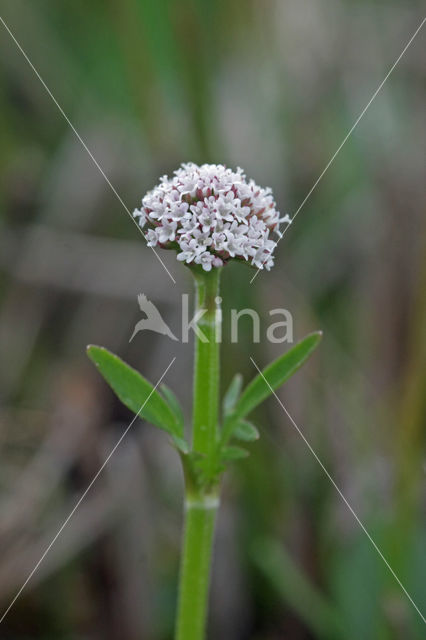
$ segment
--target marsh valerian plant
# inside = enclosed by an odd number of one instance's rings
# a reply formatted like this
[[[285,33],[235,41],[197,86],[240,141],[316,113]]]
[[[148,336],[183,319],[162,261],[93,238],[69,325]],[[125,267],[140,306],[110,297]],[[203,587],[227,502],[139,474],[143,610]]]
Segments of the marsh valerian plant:
[[[220,481],[223,473],[232,461],[245,457],[249,453],[241,444],[259,438],[258,429],[246,419],[254,409],[294,374],[307,359],[319,342],[321,334],[317,332],[309,335],[259,373],[244,389],[241,375],[236,373],[219,409],[219,381],[220,377],[218,327],[219,286],[221,274],[229,260],[241,260],[258,269],[273,267],[273,252],[276,242],[271,236],[280,237],[279,223],[290,223],[288,216],[280,218],[270,189],[264,189],[247,180],[241,168],[234,172],[221,165],[197,165],[189,163],[177,170],[172,179],[163,176],[160,184],[143,198],[142,207],[134,213],[142,228],[148,228],[146,235],[149,245],[178,250],[177,258],[186,264],[193,274],[196,293],[196,310],[203,310],[198,324],[207,341],[195,336],[193,407],[191,435],[186,432],[182,408],[174,393],[163,384],[158,391],[145,378],[103,347],[88,346],[88,355],[122,402],[133,412],[169,434],[171,442],[181,459],[185,482],[185,522],[181,562],[176,629],[176,640],[200,640],[204,638],[214,529],[220,494]]]

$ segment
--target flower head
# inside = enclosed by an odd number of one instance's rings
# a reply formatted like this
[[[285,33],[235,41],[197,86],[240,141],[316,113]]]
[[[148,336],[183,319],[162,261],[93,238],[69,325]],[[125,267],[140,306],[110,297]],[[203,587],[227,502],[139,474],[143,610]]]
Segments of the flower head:
[[[200,166],[188,162],[174,172],[174,177],[163,176],[158,186],[144,196],[141,209],[136,209],[133,214],[142,228],[148,227],[146,235],[149,247],[178,248],[177,259],[188,264],[199,264],[206,271],[222,266],[231,258],[243,260],[260,269],[273,267],[273,251],[278,241],[270,237],[274,232],[278,239],[281,235],[279,228],[280,223],[291,223],[288,214],[280,219],[270,188],[260,188],[253,180],[248,180],[240,167],[235,172],[222,165],[205,164]]]

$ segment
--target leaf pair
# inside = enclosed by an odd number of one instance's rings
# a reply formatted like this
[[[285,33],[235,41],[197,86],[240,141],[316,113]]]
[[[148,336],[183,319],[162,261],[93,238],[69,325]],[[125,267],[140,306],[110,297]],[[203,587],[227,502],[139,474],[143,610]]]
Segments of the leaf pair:
[[[306,337],[268,366],[251,381],[240,395],[242,384],[241,374],[237,374],[232,381],[223,401],[224,422],[221,438],[221,444],[225,447],[231,438],[250,441],[256,439],[258,435],[256,428],[244,418],[293,375],[306,361],[318,344],[322,336],[322,332],[315,332]]]
[[[234,377],[223,401],[223,426],[215,455],[218,470],[223,468],[223,463],[249,455],[245,449],[227,445],[232,438],[247,442],[255,440],[259,437],[256,427],[246,420],[246,416],[295,373],[307,359],[318,344],[322,334],[317,332],[307,336],[287,352],[269,365],[251,381],[241,394],[242,378],[239,373]],[[184,437],[184,417],[180,404],[173,392],[165,385],[161,385],[161,393],[139,373],[105,348],[91,345],[87,350],[88,356],[95,364],[106,381],[114,391],[123,404],[136,414],[169,433],[175,446],[184,454],[189,453],[189,446]],[[199,460],[199,465],[203,466],[203,462]]]

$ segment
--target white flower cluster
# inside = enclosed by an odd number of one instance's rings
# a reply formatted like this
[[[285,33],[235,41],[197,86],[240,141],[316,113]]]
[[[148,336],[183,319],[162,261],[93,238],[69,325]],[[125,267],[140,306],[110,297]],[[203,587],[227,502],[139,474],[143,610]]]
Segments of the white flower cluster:
[[[199,166],[193,163],[186,163],[174,172],[173,179],[163,176],[159,185],[143,197],[141,209],[136,209],[133,214],[142,228],[148,227],[146,234],[148,246],[179,249],[177,260],[201,265],[206,272],[215,267],[220,267],[231,258],[241,259],[260,269],[265,268],[269,270],[273,265],[273,251],[277,242],[269,238],[272,231],[280,238],[279,223],[291,223],[289,216],[279,217],[270,188],[260,188],[253,180],[247,181],[242,169],[238,168],[236,173],[222,165],[206,164]]]

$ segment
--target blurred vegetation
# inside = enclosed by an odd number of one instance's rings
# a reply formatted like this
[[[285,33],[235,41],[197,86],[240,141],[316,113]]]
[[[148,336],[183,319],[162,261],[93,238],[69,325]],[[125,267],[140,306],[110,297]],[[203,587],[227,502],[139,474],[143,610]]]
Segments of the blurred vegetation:
[[[258,183],[271,185],[282,212],[294,213],[424,16],[422,2],[307,0],[179,0],[62,0],[2,0],[2,16],[130,210],[161,175],[187,160],[241,165]],[[177,281],[175,288],[144,243],[128,216],[4,28],[0,24],[0,176],[0,345],[2,406],[0,416],[0,600],[5,610],[122,432],[130,417],[92,370],[83,353],[88,342],[104,344],[156,380],[175,354],[178,358],[166,381],[183,399],[190,416],[191,348],[147,334],[127,343],[138,314],[136,295],[142,291],[156,303],[172,328],[180,327],[180,294],[190,291],[190,282],[172,255],[162,256]],[[293,314],[295,339],[321,327],[325,337],[316,358],[283,389],[282,400],[423,613],[426,607],[425,494],[426,219],[425,214],[424,31],[419,34],[280,244],[275,269],[250,283],[251,271],[234,265],[224,274],[225,340],[229,341],[229,307],[261,309],[266,328],[269,309],[285,306]],[[425,637],[422,621],[275,400],[271,399],[256,420],[263,437],[227,479],[217,535],[211,617],[211,638],[235,640],[322,639],[413,640]],[[142,422],[134,426],[1,625],[2,639],[168,639],[172,633],[181,522],[181,473],[162,436]],[[284,345],[252,344],[250,322],[241,320],[241,342],[223,348],[224,388],[238,366],[246,378],[254,374],[248,355],[265,365]]]

